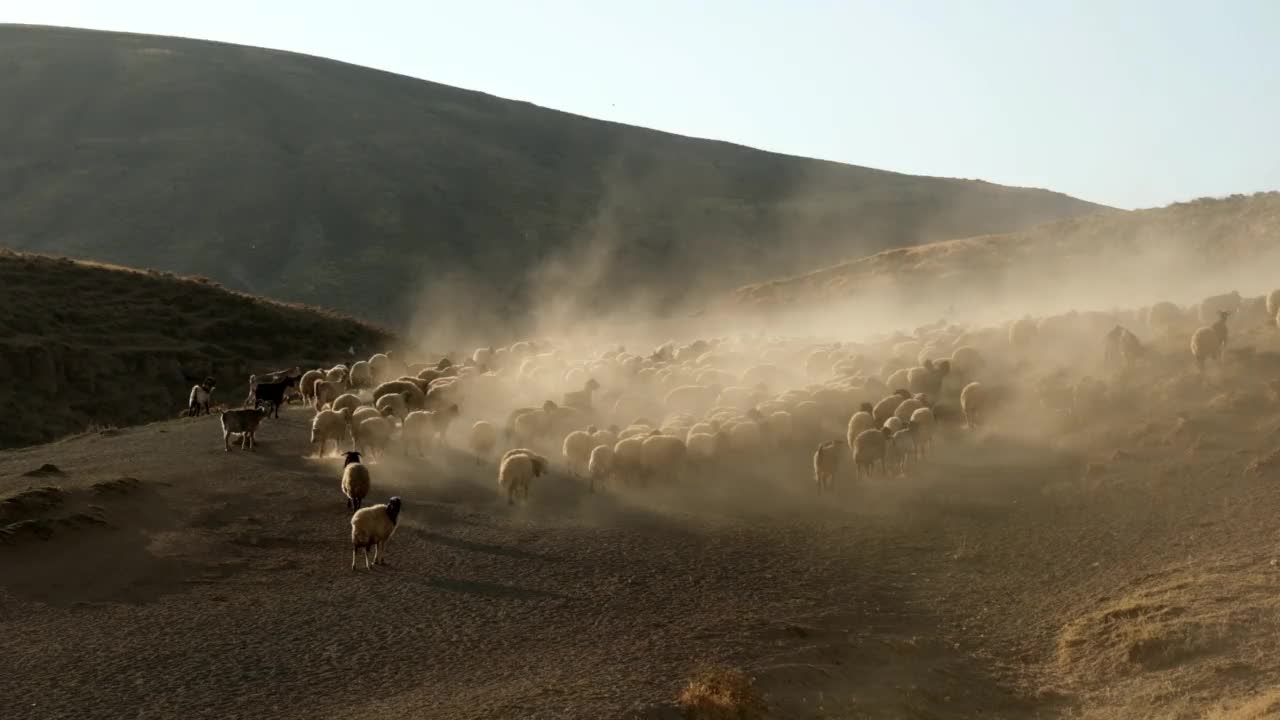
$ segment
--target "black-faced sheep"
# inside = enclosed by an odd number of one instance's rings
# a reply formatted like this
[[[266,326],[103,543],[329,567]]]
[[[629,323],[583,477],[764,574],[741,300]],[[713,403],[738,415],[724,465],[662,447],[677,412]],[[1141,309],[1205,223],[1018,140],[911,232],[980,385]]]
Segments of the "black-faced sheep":
[[[356,552],[363,549],[366,566],[370,570],[369,547],[375,547],[374,565],[385,565],[386,546],[397,527],[402,503],[400,497],[391,497],[387,503],[360,509],[354,512],[351,518],[352,559],[351,570],[356,570]]]
[[[347,508],[356,511],[360,510],[360,506],[371,490],[371,479],[368,467],[361,463],[361,454],[357,451],[347,451],[344,456],[344,464],[341,482],[341,489],[347,500]]]

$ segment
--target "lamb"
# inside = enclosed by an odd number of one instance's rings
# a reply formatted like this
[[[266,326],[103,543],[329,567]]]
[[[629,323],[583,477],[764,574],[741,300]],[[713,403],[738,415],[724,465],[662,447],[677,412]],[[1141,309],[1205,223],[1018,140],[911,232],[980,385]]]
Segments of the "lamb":
[[[476,465],[481,464],[483,459],[491,455],[497,443],[497,430],[492,424],[483,420],[474,423],[471,429],[468,441],[469,448],[476,457]]]
[[[590,411],[592,407],[591,399],[592,393],[600,388],[599,383],[593,378],[588,378],[584,385],[583,390],[563,393],[562,406],[576,408],[582,410]]]
[[[323,457],[328,441],[332,440],[335,445],[335,449],[343,444],[348,433],[348,425],[350,421],[351,411],[323,410],[313,418],[310,438],[316,457]]]
[[[211,395],[212,391],[215,387],[215,381],[211,378],[206,378],[199,384],[193,385],[190,392],[188,406],[190,416],[197,416],[203,414],[209,414],[209,409],[211,401]]]
[[[834,478],[838,468],[840,454],[837,450],[837,441],[831,440],[821,443],[818,447],[813,456],[814,477],[820,494],[833,488]]]
[[[1227,311],[1218,311],[1219,318],[1213,325],[1202,327],[1196,330],[1192,337],[1190,348],[1199,372],[1203,375],[1205,368],[1205,362],[1211,359],[1221,363],[1228,336],[1226,321],[1231,314]]]
[[[223,411],[220,420],[224,436],[224,451],[230,452],[230,435],[238,432],[241,436],[241,446],[243,450],[246,446],[251,450],[256,448],[255,434],[260,422],[270,413],[260,408],[255,407]]]
[[[367,569],[371,569],[369,561],[368,548],[375,547],[374,565],[385,565],[386,546],[396,529],[402,503],[400,498],[392,496],[387,503],[363,508],[354,512],[351,518],[352,534],[352,570],[356,570],[356,551],[363,549]]]
[[[578,476],[580,472],[586,472],[592,450],[595,446],[591,434],[582,430],[577,430],[566,435],[562,447],[562,453],[571,474]]]
[[[546,458],[528,449],[519,448],[506,452],[499,467],[498,481],[499,487],[506,492],[508,505],[514,504],[514,497],[518,495],[526,502],[533,479],[545,474],[549,465]]]
[[[604,484],[612,471],[613,461],[613,448],[609,445],[598,445],[591,450],[587,465],[587,474],[590,481],[589,490],[593,493],[597,483]]]
[[[872,428],[861,432],[855,439],[852,449],[852,458],[855,465],[855,471],[860,477],[864,474],[869,477],[876,462],[880,462],[882,471],[887,475],[886,461],[888,434],[888,430]]]
[[[250,394],[254,406],[263,403],[267,404],[271,409],[274,417],[278,418],[278,407],[283,403],[286,390],[296,385],[297,379],[293,377],[287,377],[277,382],[265,382],[259,381],[253,388]]]
[[[341,480],[341,489],[347,500],[347,508],[359,512],[361,503],[371,490],[371,480],[368,467],[361,463],[361,454],[357,451],[345,452],[343,472]]]

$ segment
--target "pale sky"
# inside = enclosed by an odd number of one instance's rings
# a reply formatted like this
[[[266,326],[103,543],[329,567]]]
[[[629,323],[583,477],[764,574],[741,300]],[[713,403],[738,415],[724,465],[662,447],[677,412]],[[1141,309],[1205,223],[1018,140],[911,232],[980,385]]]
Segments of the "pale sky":
[[[590,116],[776,151],[904,172],[1049,188],[1118,207],[1151,207],[1202,196],[1280,189],[1280,0],[1076,0],[901,0],[828,2],[820,0],[652,0],[625,4],[603,0],[444,0],[225,0],[209,3],[140,0],[0,0],[0,20],[205,38],[314,54]]]

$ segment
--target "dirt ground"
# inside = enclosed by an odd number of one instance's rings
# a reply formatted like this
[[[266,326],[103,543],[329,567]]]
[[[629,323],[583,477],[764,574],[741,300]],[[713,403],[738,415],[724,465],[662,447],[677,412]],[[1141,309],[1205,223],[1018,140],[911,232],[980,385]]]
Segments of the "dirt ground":
[[[5,661],[0,700],[6,718],[640,718],[679,717],[672,700],[693,670],[713,662],[745,668],[757,678],[775,718],[1280,718],[1280,550],[1280,462],[1274,461],[1280,406],[1272,399],[1232,403],[1230,387],[1214,387],[1186,401],[1197,413],[1178,417],[1178,403],[1046,441],[998,430],[952,432],[907,475],[856,483],[844,472],[836,497],[817,497],[806,453],[715,477],[690,476],[676,489],[621,490],[593,494],[561,472],[540,480],[527,507],[510,507],[497,495],[494,464],[445,450],[426,460],[389,458],[372,466],[375,501],[396,493],[406,500],[401,525],[389,546],[389,568],[349,570],[349,517],[338,484],[340,459],[305,459],[309,412],[294,409],[264,423],[257,452],[223,452],[216,416],[100,432],[0,455],[0,654]]]

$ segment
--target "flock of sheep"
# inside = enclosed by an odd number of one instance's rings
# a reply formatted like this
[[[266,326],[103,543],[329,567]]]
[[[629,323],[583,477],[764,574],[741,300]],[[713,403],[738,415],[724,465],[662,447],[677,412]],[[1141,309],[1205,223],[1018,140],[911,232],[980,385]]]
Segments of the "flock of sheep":
[[[375,549],[374,565],[384,562],[386,544],[396,528],[402,500],[362,508],[374,485],[368,465],[393,450],[422,457],[449,446],[450,429],[457,418],[467,419],[465,447],[477,463],[494,462],[499,489],[509,504],[527,500],[536,481],[553,469],[551,459],[590,490],[677,484],[749,469],[775,457],[797,465],[809,456],[818,493],[833,491],[844,457],[850,459],[854,479],[900,474],[927,458],[938,435],[977,426],[1027,388],[1048,408],[1055,393],[1045,380],[1030,382],[1031,360],[1059,348],[1102,347],[1102,363],[1123,374],[1150,357],[1154,350],[1133,329],[1155,339],[1191,326],[1190,352],[1196,368],[1204,374],[1207,361],[1223,362],[1229,322],[1274,325],[1280,299],[1278,290],[1263,298],[1243,298],[1237,293],[1212,297],[1188,309],[1165,302],[1135,311],[1069,313],[1036,319],[1026,317],[995,327],[965,327],[943,321],[862,342],[818,342],[811,339],[741,336],[666,343],[643,353],[570,341],[528,340],[427,363],[404,363],[390,352],[321,370],[294,368],[251,377],[246,407],[221,413],[225,450],[233,433],[250,449],[259,423],[294,396],[314,409],[310,441],[315,455],[346,448],[341,487],[352,513],[352,569],[359,550]],[[1067,412],[1106,393],[1107,382],[1086,375],[1066,388]],[[196,386],[190,397],[207,410],[209,387]]]

